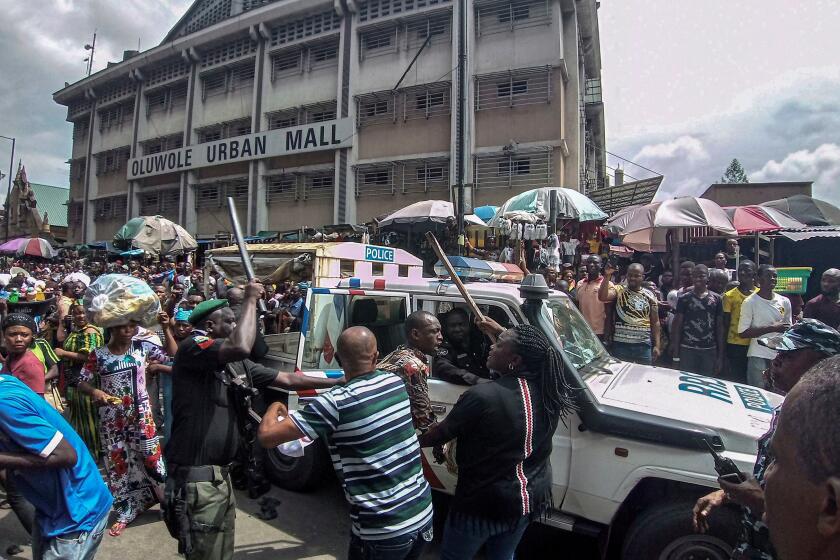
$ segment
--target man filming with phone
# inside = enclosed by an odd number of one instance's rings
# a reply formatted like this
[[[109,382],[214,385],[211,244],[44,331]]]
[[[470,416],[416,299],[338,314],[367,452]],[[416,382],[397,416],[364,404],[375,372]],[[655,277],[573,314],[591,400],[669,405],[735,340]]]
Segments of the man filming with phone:
[[[739,483],[728,476],[718,480],[722,489],[704,496],[697,501],[693,511],[694,529],[700,532],[708,531],[711,516],[715,509],[728,503],[735,503],[743,509],[741,539],[733,552],[732,559],[751,559],[772,560],[775,556],[766,525],[761,521],[764,510],[764,481],[765,473],[773,459],[770,446],[777,425],[779,409],[773,415],[769,431],[759,439],[757,457],[752,477],[741,476],[744,481]],[[765,374],[774,391],[786,394],[792,390],[802,376],[812,367],[829,356],[840,354],[840,332],[815,319],[803,319],[785,332],[766,335],[759,338],[758,343],[778,353]]]

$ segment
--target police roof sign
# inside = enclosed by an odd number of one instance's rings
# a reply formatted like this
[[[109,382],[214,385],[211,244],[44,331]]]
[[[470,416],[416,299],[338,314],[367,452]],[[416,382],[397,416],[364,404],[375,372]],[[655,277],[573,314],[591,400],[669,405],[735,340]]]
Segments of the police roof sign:
[[[127,179],[132,180],[217,165],[292,154],[336,149],[351,146],[353,137],[353,124],[351,119],[343,118],[324,122],[233,137],[218,141],[199,144],[132,159],[128,163]]]

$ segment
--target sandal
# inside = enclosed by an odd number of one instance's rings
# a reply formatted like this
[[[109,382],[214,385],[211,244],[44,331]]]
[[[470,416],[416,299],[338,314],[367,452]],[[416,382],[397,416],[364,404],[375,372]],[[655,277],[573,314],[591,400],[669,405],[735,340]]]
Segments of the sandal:
[[[124,530],[127,526],[127,524],[122,522],[116,522],[110,527],[109,531],[109,535],[113,537],[117,537],[121,535]]]

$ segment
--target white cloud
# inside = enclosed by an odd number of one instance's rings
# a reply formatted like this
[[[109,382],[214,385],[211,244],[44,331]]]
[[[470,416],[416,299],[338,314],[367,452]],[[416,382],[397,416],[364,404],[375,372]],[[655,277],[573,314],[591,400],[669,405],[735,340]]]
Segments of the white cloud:
[[[825,199],[836,204],[840,203],[840,146],[833,143],[825,143],[812,150],[805,149],[790,153],[780,161],[770,160],[759,170],[749,174],[751,182],[794,181],[814,181],[813,193],[816,197]]]
[[[651,161],[655,164],[658,161],[676,159],[693,163],[696,162],[709,159],[709,155],[701,140],[692,136],[684,135],[671,142],[646,145],[640,149],[633,159]]]

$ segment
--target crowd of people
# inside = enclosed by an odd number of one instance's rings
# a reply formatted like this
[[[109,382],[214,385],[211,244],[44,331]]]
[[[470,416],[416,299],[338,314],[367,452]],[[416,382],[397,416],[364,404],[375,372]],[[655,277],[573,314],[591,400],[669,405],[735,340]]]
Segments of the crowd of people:
[[[3,348],[0,375],[0,468],[7,501],[31,538],[34,558],[93,558],[105,532],[118,538],[140,513],[159,503],[179,551],[191,559],[232,558],[235,532],[235,503],[231,469],[243,452],[237,380],[246,378],[254,389],[323,390],[291,413],[281,401],[269,404],[258,430],[258,443],[268,448],[296,440],[322,440],[329,449],[349,505],[352,528],[347,558],[418,559],[432,536],[433,506],[419,451],[425,447],[460,476],[444,527],[440,556],[447,560],[471,558],[484,546],[486,558],[509,560],[529,523],[547,516],[551,507],[551,438],[558,424],[577,409],[561,356],[541,331],[526,324],[507,328],[488,317],[477,323],[458,305],[440,317],[418,310],[405,318],[405,343],[381,357],[374,334],[360,325],[341,332],[335,348],[345,376],[334,380],[274,370],[258,363],[269,352],[262,335],[302,329],[306,284],[264,287],[256,281],[236,287],[215,273],[208,276],[188,264],[90,263],[67,262],[50,266],[19,262],[0,278]],[[530,259],[519,250],[519,265],[541,271],[550,287],[567,292],[614,357],[643,364],[655,364],[759,386],[789,395],[760,443],[754,473],[740,485],[721,479],[721,490],[699,499],[693,513],[697,530],[707,530],[719,506],[729,503],[742,507],[743,527],[736,558],[818,559],[840,556],[840,451],[836,417],[840,399],[840,270],[830,268],[821,277],[821,294],[802,306],[775,292],[776,269],[742,258],[735,269],[724,251],[710,265],[683,262],[675,276],[663,271],[654,279],[646,263],[632,263],[619,274],[613,262],[592,251],[576,269],[573,263],[542,263],[537,250]],[[161,303],[156,326],[149,329],[129,320],[103,328],[90,322],[84,299],[87,286],[101,274],[131,275],[149,284]],[[431,371],[444,380],[471,386],[441,422],[430,402],[427,381]],[[483,336],[471,336],[472,323]],[[267,312],[257,313],[260,299]]]

